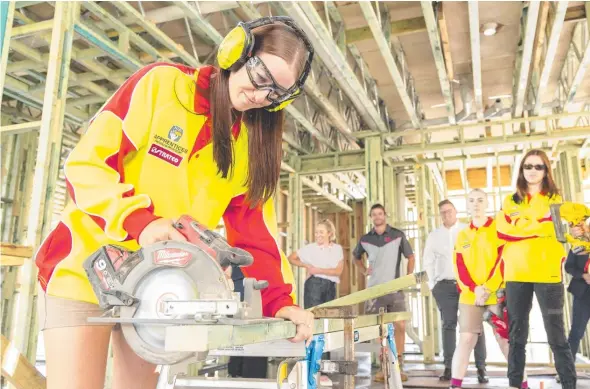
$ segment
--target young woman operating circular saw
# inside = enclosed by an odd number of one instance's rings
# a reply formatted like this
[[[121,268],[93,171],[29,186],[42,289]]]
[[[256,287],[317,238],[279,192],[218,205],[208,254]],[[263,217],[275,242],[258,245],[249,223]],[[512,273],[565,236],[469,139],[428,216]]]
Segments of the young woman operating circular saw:
[[[219,47],[216,66],[205,66],[197,69],[178,64],[158,63],[147,66],[134,73],[114,94],[91,120],[87,131],[65,162],[64,171],[71,200],[60,222],[42,244],[36,256],[41,288],[39,322],[44,334],[47,363],[48,389],[103,389],[110,336],[114,355],[113,389],[154,388],[157,380],[153,365],[135,355],[116,326],[88,322],[88,318],[102,314],[82,264],[93,252],[106,245],[115,244],[132,251],[159,241],[186,239],[172,226],[176,219],[185,213],[212,230],[223,217],[229,245],[247,250],[254,258],[253,264],[242,269],[247,277],[268,281],[269,286],[262,291],[263,315],[291,320],[297,327],[296,341],[308,340],[312,335],[313,315],[292,303],[293,282],[288,261],[275,243],[276,221],[271,197],[276,191],[280,172],[284,108],[300,95],[311,67],[313,48],[303,32],[288,17],[273,17],[240,24],[229,33]]]

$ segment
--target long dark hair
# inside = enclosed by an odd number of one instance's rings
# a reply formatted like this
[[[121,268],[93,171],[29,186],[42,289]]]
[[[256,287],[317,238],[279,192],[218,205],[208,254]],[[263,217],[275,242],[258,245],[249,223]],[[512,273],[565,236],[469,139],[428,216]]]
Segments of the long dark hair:
[[[539,156],[542,160],[545,167],[545,174],[542,183],[542,192],[546,194],[550,198],[560,193],[554,181],[552,174],[551,165],[549,159],[544,151],[536,149],[533,149],[528,151],[521,161],[516,185],[517,189],[516,193],[514,195],[514,199],[516,203],[521,203],[528,193],[528,184],[524,176],[524,166],[526,161],[529,156],[534,155]]]
[[[282,139],[284,119],[284,111],[270,112],[261,107],[243,112],[242,119],[248,129],[249,145],[249,162],[247,178],[245,183],[248,189],[246,199],[253,207],[270,199],[276,190],[280,176],[280,170],[282,151]],[[232,109],[229,91],[229,83],[230,71],[220,69],[218,75],[212,80],[211,101],[213,155],[219,171],[225,179],[230,174],[234,166],[234,155],[231,130],[232,125],[238,117],[238,113]],[[306,47],[291,28],[281,23],[276,23],[257,28],[252,31],[255,37],[254,56],[259,52],[269,53],[280,57],[290,64],[294,64],[295,71],[300,74],[304,68]]]

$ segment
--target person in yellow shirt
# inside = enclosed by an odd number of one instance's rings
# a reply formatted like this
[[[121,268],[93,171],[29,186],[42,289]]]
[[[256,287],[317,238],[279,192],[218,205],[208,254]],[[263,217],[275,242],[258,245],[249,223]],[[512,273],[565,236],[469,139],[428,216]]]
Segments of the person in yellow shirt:
[[[576,375],[574,361],[565,333],[563,313],[564,301],[564,288],[562,282],[562,267],[566,253],[562,244],[557,241],[550,212],[550,204],[563,202],[552,176],[551,165],[547,156],[543,151],[534,149],[527,152],[519,166],[516,192],[505,198],[502,209],[496,216],[498,236],[506,242],[503,252],[506,288],[506,296],[509,324],[509,344],[508,375],[510,388],[518,388],[523,380],[523,374],[526,362],[526,347],[529,331],[529,317],[532,306],[533,294],[535,294],[541,310],[548,341],[554,355],[556,369],[564,389],[572,389],[576,387]]]
[[[173,228],[173,221],[186,213],[212,230],[223,217],[229,244],[250,251],[255,263],[241,269],[246,276],[269,281],[269,286],[262,291],[263,315],[290,320],[298,326],[294,342],[311,339],[313,315],[294,304],[293,278],[288,261],[277,245],[277,226],[272,197],[277,188],[281,164],[284,108],[301,94],[313,60],[313,48],[302,30],[289,17],[272,17],[239,24],[226,36],[217,53],[217,66],[206,66],[196,69],[181,64],[155,63],[138,70],[119,88],[90,121],[88,129],[65,162],[64,171],[71,202],[64,211],[60,222],[43,242],[36,255],[40,287],[39,322],[44,333],[47,367],[47,389],[103,389],[107,352],[111,335],[114,358],[113,389],[154,389],[158,378],[154,366],[142,360],[129,348],[119,328],[108,325],[89,323],[86,318],[102,314],[82,264],[88,257],[102,246],[115,244],[133,251],[158,241],[186,239]]]
[[[498,304],[497,293],[503,284],[503,268],[502,253],[505,242],[497,236],[496,223],[493,218],[485,215],[488,204],[487,194],[479,189],[473,189],[468,196],[467,209],[471,218],[469,226],[459,232],[455,243],[454,256],[454,269],[460,291],[459,308],[459,328],[460,336],[457,348],[453,356],[451,388],[461,388],[463,379],[466,373],[469,361],[469,357],[479,337],[483,332],[484,314],[488,311],[494,314],[496,318],[502,318],[503,314]],[[494,328],[497,341],[504,355],[508,358],[508,342],[504,333]],[[527,382],[523,381],[522,388],[528,388]]]

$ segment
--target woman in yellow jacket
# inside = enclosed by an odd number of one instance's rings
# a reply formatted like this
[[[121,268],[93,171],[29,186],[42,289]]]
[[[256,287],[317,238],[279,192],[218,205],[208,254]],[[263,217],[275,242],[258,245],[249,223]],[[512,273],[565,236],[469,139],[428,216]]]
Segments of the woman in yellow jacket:
[[[529,316],[532,305],[533,293],[536,295],[542,314],[548,342],[554,354],[556,369],[564,389],[576,388],[576,376],[574,360],[566,338],[563,319],[564,289],[562,282],[562,265],[565,259],[565,248],[556,239],[550,212],[550,204],[563,202],[553,179],[549,160],[544,152],[539,150],[530,150],[523,159],[519,167],[516,192],[505,199],[501,210],[496,217],[498,236],[506,242],[503,254],[505,272],[506,294],[509,322],[509,344],[508,375],[510,387],[520,387],[526,362],[526,347],[529,331]]]
[[[471,218],[471,223],[464,229],[460,231],[455,242],[454,259],[454,268],[458,286],[460,290],[459,309],[459,327],[460,336],[457,348],[453,356],[451,388],[461,388],[463,379],[467,370],[470,355],[483,331],[484,314],[489,311],[505,327],[502,309],[498,304],[497,291],[504,285],[502,253],[505,242],[498,237],[494,218],[484,216],[489,203],[486,193],[479,189],[474,189],[468,196],[467,208]],[[506,332],[494,327],[496,339],[502,352],[508,358],[508,344]],[[522,384],[521,388],[529,388],[525,379]]]
[[[254,264],[242,269],[247,277],[268,280],[269,285],[262,293],[263,315],[291,320],[298,326],[295,341],[309,339],[312,334],[313,315],[294,305],[292,276],[288,262],[276,243],[276,220],[271,197],[275,193],[280,173],[284,108],[301,93],[312,62],[313,48],[303,32],[288,17],[274,17],[241,23],[226,36],[217,53],[218,67],[206,66],[196,69],[179,64],[159,63],[141,68],[121,86],[92,119],[87,131],[65,162],[64,170],[71,203],[63,213],[61,221],[45,240],[36,255],[41,288],[39,318],[44,335],[47,364],[48,389],[103,389],[109,339],[112,335],[114,356],[113,389],[147,389],[156,387],[155,366],[142,360],[131,351],[117,326],[89,324],[86,318],[102,314],[81,263],[103,245],[116,244],[132,250],[163,240],[186,240],[171,226],[178,217],[186,213],[213,230],[223,217],[229,244],[249,251],[254,257]]]

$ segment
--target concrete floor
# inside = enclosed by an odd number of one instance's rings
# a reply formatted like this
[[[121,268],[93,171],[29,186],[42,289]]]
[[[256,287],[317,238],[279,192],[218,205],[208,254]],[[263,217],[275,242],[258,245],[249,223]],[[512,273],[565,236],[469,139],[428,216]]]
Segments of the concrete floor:
[[[437,388],[449,388],[449,383],[440,382],[438,376],[442,371],[442,364],[436,370],[432,365],[428,366],[416,364],[408,364],[406,369],[409,379],[403,386],[405,388],[422,388],[426,389]],[[491,381],[484,385],[477,383],[476,373],[474,368],[470,368],[468,374],[463,383],[463,388],[474,389],[508,389],[508,381],[505,368],[499,368],[491,367],[487,369]],[[533,389],[557,389],[562,387],[555,380],[555,369],[540,368],[538,369],[528,369],[529,375],[529,387]],[[381,389],[384,387],[383,383],[374,382],[367,377],[357,377],[355,389]],[[578,389],[590,389],[590,371],[586,372],[578,372]],[[333,384],[332,388],[337,389],[342,387],[341,379],[338,377],[332,377]]]

